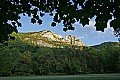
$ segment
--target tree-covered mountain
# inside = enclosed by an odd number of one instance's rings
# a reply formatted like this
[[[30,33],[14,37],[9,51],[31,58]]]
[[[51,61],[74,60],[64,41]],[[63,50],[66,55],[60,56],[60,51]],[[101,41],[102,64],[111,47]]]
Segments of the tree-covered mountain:
[[[102,43],[98,45],[91,46],[91,47],[98,48],[103,48],[113,46],[120,46],[120,42],[106,42]]]
[[[120,73],[120,46],[109,46],[96,48],[84,46],[78,46],[80,47],[74,46],[70,46],[66,45],[63,47],[53,47],[37,45],[33,43],[31,43],[31,39],[33,38],[33,40],[39,40],[35,38],[35,34],[36,34],[37,37],[39,33],[42,33],[40,32],[36,33],[35,32],[33,37],[30,36],[34,34],[32,33],[20,33],[16,34],[14,33],[11,35],[15,35],[16,39],[11,41],[9,41],[7,46],[4,44],[0,44],[0,76],[13,76],[38,75],[54,75],[73,74],[92,73]],[[44,38],[40,40],[47,39],[48,38]],[[28,38],[27,40],[25,39]]]

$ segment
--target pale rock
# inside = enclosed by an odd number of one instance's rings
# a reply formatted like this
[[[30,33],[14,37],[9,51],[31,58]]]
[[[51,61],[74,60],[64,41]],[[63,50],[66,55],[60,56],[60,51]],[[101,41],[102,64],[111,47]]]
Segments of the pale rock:
[[[44,31],[40,31],[40,36],[50,39],[54,41],[58,41],[63,38],[62,37],[62,36],[58,34],[56,34],[52,32],[47,30],[42,30]]]
[[[64,40],[65,42],[69,42],[71,45],[84,46],[85,46],[83,42],[81,41],[79,40],[81,39],[75,38],[77,37],[70,35],[66,35],[68,36],[65,36]]]
[[[48,43],[50,40],[50,42],[53,41],[62,42],[68,44],[79,46],[85,46],[85,45],[80,39],[75,37],[76,36],[68,35],[64,37],[64,38],[60,35],[48,30],[44,30],[36,33],[30,34],[34,37],[39,36],[41,37],[38,37],[38,40],[31,42],[38,45],[40,45],[50,47],[56,47],[58,46],[54,46],[53,44]],[[39,39],[42,38],[40,39],[45,38],[48,40],[48,42],[46,42],[42,40]],[[29,38],[26,38],[26,40],[29,40]],[[56,44],[56,43],[55,42],[55,44]]]

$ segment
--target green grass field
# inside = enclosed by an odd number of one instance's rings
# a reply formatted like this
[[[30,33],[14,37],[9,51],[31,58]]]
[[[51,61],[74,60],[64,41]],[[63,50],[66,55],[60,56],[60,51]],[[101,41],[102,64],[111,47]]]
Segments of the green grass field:
[[[20,76],[18,77],[19,76],[13,77],[0,77],[0,80],[120,80],[120,74],[83,74],[79,75],[72,75],[58,76],[26,76],[22,77],[24,76]]]

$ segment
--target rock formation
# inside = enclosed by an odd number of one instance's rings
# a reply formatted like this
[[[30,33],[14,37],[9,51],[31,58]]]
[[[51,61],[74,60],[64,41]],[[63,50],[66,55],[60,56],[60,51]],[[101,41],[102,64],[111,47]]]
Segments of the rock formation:
[[[83,42],[81,41],[79,40],[81,39],[75,38],[77,37],[70,35],[66,35],[68,36],[65,36],[64,40],[65,42],[69,42],[71,45],[84,46],[85,46]]]
[[[61,46],[68,46],[66,45],[70,46],[69,45],[81,46],[85,46],[85,45],[80,39],[75,37],[76,36],[68,35],[63,38],[60,34],[57,34],[51,31],[47,30],[42,30],[44,31],[36,32],[31,32],[27,34],[24,34],[23,39],[26,41],[32,42],[33,44],[37,44],[38,45],[50,47]]]
[[[40,36],[50,39],[56,41],[60,41],[61,38],[62,40],[62,36],[58,34],[56,34],[53,32],[46,30],[42,30],[44,31],[40,31]]]

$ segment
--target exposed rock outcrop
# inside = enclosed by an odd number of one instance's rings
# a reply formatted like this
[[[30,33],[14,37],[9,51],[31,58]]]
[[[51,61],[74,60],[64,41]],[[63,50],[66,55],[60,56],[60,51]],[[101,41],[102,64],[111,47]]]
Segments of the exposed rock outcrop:
[[[81,46],[85,46],[83,42],[79,39],[74,36],[70,35],[66,35],[68,36],[65,36],[64,41],[67,42],[68,42],[73,45]]]
[[[40,36],[50,39],[56,41],[60,41],[62,38],[62,36],[58,34],[56,34],[53,32],[46,30],[42,30],[44,31],[40,31]]]
[[[30,32],[20,36],[24,38],[21,38],[26,41],[28,41],[34,44],[44,46],[51,47],[66,46],[73,46],[71,45],[80,46],[85,46],[85,45],[80,39],[75,37],[76,36],[68,35],[63,38],[60,34],[57,34],[51,31],[47,30],[42,30],[44,31],[36,32]]]

